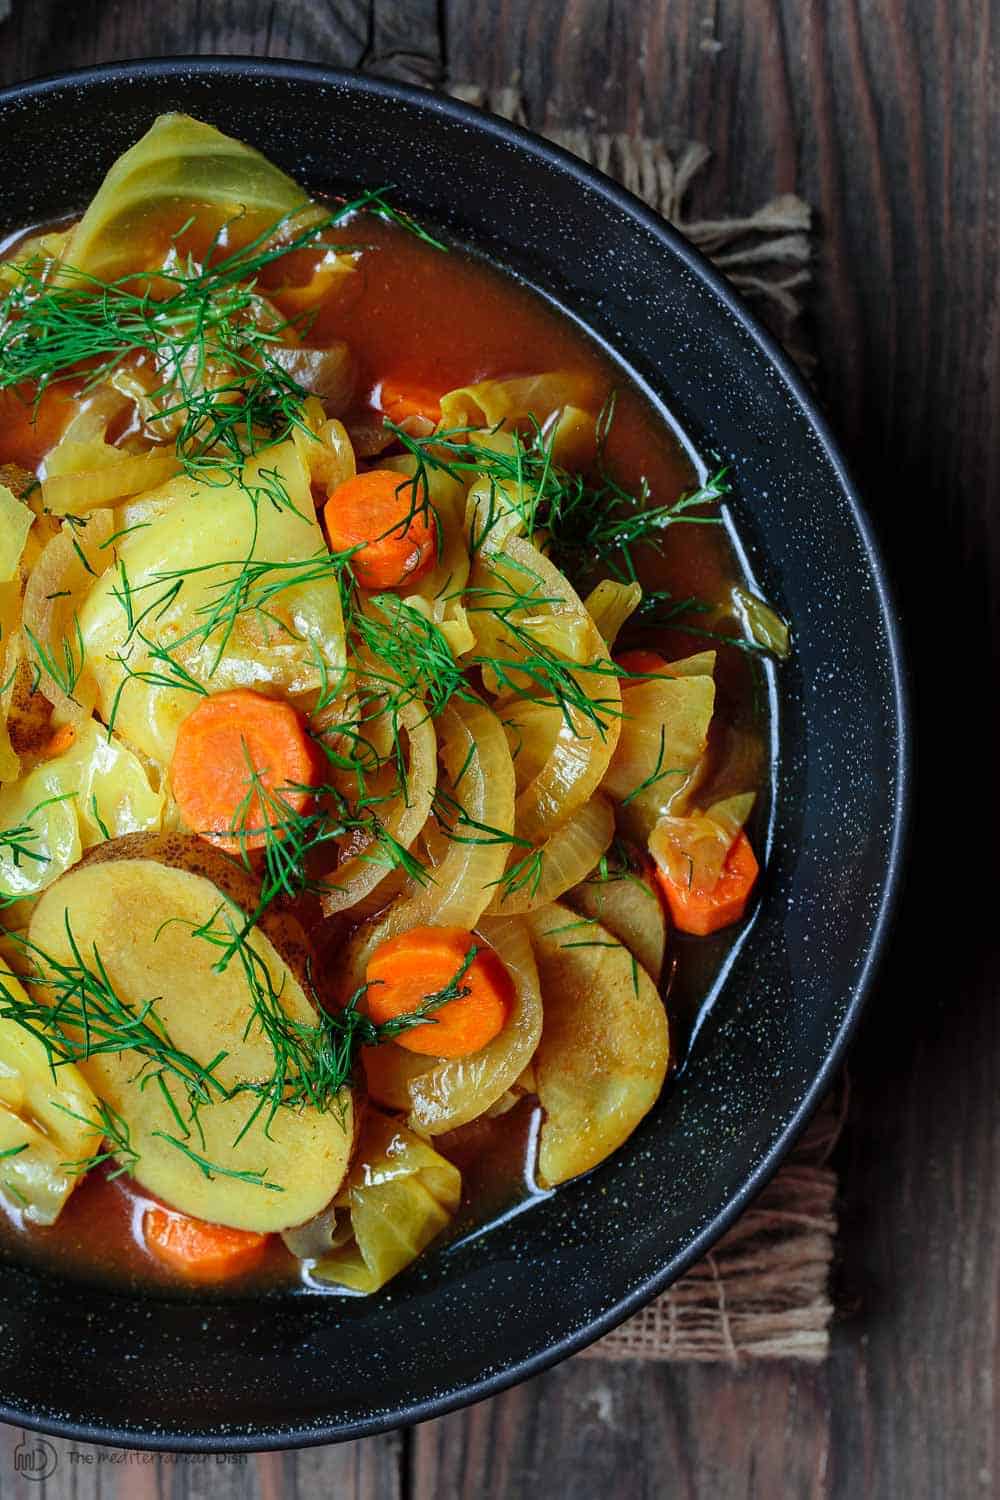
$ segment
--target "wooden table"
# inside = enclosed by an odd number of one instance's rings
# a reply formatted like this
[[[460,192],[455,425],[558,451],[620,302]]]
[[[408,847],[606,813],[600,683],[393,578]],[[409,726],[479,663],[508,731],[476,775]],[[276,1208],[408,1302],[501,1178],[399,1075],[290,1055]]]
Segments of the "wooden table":
[[[570,1362],[490,1402],[404,1433],[329,1450],[265,1457],[229,1468],[87,1465],[64,1458],[48,1493],[144,1495],[436,1497],[759,1497],[835,1496],[850,1500],[959,1500],[1000,1494],[997,1412],[1000,1128],[996,916],[986,908],[997,879],[976,878],[996,769],[978,729],[989,690],[987,642],[997,640],[1000,449],[1000,68],[998,0],[334,0],[14,0],[14,18],[0,27],[2,82],[124,56],[223,52],[307,58],[430,83],[450,79],[522,87],[531,122],[687,134],[715,151],[693,206],[709,214],[752,209],[776,192],[795,189],[818,207],[821,239],[813,316],[823,398],[868,499],[893,566],[917,664],[922,779],[917,850],[894,952],[854,1053],[852,1107],[840,1160],[844,1194],[838,1303],[843,1312],[826,1366],[730,1369]],[[0,1460],[0,1494],[36,1495],[41,1487],[14,1476],[10,1433]]]

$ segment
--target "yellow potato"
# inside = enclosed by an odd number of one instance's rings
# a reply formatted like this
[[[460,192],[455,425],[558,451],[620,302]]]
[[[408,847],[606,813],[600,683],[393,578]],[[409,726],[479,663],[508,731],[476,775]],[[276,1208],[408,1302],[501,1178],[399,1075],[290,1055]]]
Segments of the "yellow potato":
[[[541,1040],[533,1060],[537,1095],[546,1113],[539,1137],[538,1181],[547,1188],[592,1169],[617,1149],[628,1137],[658,1098],[665,1075],[669,1052],[667,1019],[661,999],[649,976],[607,929],[584,921],[567,906],[556,903],[527,915],[542,984],[544,1022]]]
[[[76,1065],[62,1063],[53,1071],[45,1044],[6,1013],[0,1016],[0,1197],[29,1222],[46,1226],[54,1223],[71,1191],[82,1177],[81,1168],[99,1148],[101,1137],[98,1102]],[[20,983],[0,961],[0,1012],[8,1012],[28,1000]]]
[[[213,1070],[217,1083],[193,1124],[179,1123],[154,1076],[158,1066],[133,1049],[93,1054],[78,1064],[89,1085],[128,1123],[136,1181],[172,1206],[194,1216],[238,1228],[270,1232],[298,1224],[319,1212],[336,1194],[351,1160],[355,1125],[351,1089],[345,1086],[322,1110],[309,1103],[277,1109],[267,1129],[267,1106],[238,1140],[260,1096],[251,1091],[222,1097],[240,1084],[264,1085],[275,1076],[275,1051],[261,1024],[261,994],[271,996],[270,1011],[284,1031],[316,1028],[317,1016],[305,978],[310,950],[295,920],[268,914],[246,939],[258,979],[257,1004],[238,955],[219,973],[215,966],[221,951],[196,930],[222,931],[227,912],[237,921],[257,902],[257,884],[234,862],[200,840],[182,835],[135,835],[102,846],[45,892],[32,915],[30,941],[53,962],[75,964],[67,924],[89,971],[104,967],[114,995],[135,1012],[153,1002],[149,1023],[163,1027],[174,1050],[204,1066],[223,1054]],[[168,1070],[161,1077],[184,1123],[190,1112],[182,1080]],[[34,986],[39,998],[52,999],[51,988]],[[182,1147],[208,1163],[204,1170]]]
[[[665,954],[667,937],[665,916],[660,899],[648,881],[633,873],[613,869],[605,880],[595,875],[569,890],[564,899],[577,912],[600,923],[633,953],[655,983],[659,983]]]

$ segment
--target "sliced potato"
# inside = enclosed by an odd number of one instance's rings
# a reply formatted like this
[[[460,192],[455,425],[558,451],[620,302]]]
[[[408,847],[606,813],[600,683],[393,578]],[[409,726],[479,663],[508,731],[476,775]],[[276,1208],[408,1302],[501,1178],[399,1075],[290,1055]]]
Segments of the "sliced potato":
[[[566,893],[565,900],[575,911],[600,923],[635,955],[655,983],[659,983],[666,949],[667,933],[665,914],[660,898],[647,880],[632,872],[611,870],[606,879],[593,876]]]
[[[44,1225],[54,1223],[73,1188],[82,1177],[82,1166],[96,1153],[101,1141],[97,1100],[76,1065],[61,1064],[53,1071],[45,1045],[9,1015],[0,1014],[0,1197],[29,1222]],[[23,988],[6,967],[0,969],[0,1013],[12,1010],[28,1001]]]
[[[527,916],[542,983],[544,1026],[534,1061],[536,1091],[546,1114],[539,1137],[538,1181],[547,1188],[592,1169],[616,1150],[628,1137],[655,1102],[663,1083],[669,1054],[668,1027],[662,1000],[649,976],[607,929],[593,922],[581,926],[579,916],[567,906],[554,903]]]
[[[246,1083],[264,1084],[275,1075],[275,1051],[262,1029],[239,957],[217,973],[218,948],[198,934],[198,929],[220,925],[227,901],[244,912],[254,909],[258,887],[240,866],[195,837],[138,835],[105,844],[43,894],[31,919],[30,940],[54,962],[74,964],[68,927],[89,969],[103,965],[116,997],[135,1011],[149,1004],[177,1050],[205,1066],[221,1054],[213,1073],[224,1091]],[[224,1099],[215,1091],[185,1135],[143,1056],[131,1050],[93,1054],[78,1066],[97,1095],[125,1118],[138,1159],[134,1178],[174,1208],[216,1223],[260,1231],[280,1230],[302,1222],[319,1212],[335,1195],[349,1166],[355,1132],[351,1089],[344,1087],[328,1109],[280,1107],[265,1131],[266,1109],[238,1141],[258,1098],[251,1092]],[[267,914],[246,939],[280,1013],[301,1026],[314,1027],[317,1017],[307,986],[308,946],[294,919]],[[163,1079],[183,1120],[189,1107],[179,1078],[168,1071]],[[182,1148],[210,1164],[204,1170]],[[51,992],[38,985],[40,998]]]

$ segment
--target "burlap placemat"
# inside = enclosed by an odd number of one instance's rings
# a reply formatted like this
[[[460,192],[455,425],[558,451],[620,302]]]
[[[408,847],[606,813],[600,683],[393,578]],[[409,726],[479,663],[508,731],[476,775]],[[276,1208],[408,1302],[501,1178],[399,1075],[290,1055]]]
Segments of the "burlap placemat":
[[[579,1356],[619,1361],[637,1359],[741,1362],[758,1359],[790,1358],[815,1362],[827,1356],[832,1309],[828,1288],[834,1247],[837,1180],[828,1162],[843,1123],[844,1089],[826,1101],[779,1172],[711,1253],[662,1296]],[[685,233],[725,274],[806,373],[815,362],[799,328],[803,296],[811,280],[810,206],[794,195],[776,196],[748,216],[717,219],[688,217],[686,203],[691,185],[710,157],[706,147],[686,140],[668,145],[661,140],[573,128],[543,130],[549,138],[616,179]],[[475,85],[453,85],[449,91],[460,99],[521,123],[526,123],[518,89],[507,88],[488,94]]]

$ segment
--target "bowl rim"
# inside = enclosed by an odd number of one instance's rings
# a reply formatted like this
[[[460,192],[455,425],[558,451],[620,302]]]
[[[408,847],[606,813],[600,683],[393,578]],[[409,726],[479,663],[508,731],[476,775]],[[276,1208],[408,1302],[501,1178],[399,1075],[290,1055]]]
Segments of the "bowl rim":
[[[22,106],[59,91],[154,77],[168,81],[193,75],[261,78],[326,86],[407,104],[487,135],[565,175],[637,224],[714,296],[776,374],[811,429],[841,491],[860,540],[877,604],[883,618],[896,740],[896,769],[890,815],[892,831],[877,911],[861,970],[841,1021],[795,1113],[739,1190],[678,1254],[610,1307],[570,1334],[510,1366],[442,1395],[428,1397],[366,1420],[315,1427],[204,1435],[154,1434],[39,1417],[0,1403],[0,1419],[33,1431],[86,1442],[168,1452],[260,1452],[331,1444],[379,1434],[432,1419],[495,1395],[542,1372],[604,1336],[678,1279],[721,1237],[773,1175],[820,1102],[851,1040],[885,954],[887,939],[899,905],[904,864],[912,826],[913,749],[910,671],[895,596],[872,524],[829,425],[801,373],[720,272],[680,232],[628,190],[580,158],[530,130],[451,97],[411,85],[312,62],[231,54],[185,55],[128,59],[45,75],[0,88],[0,107]]]

